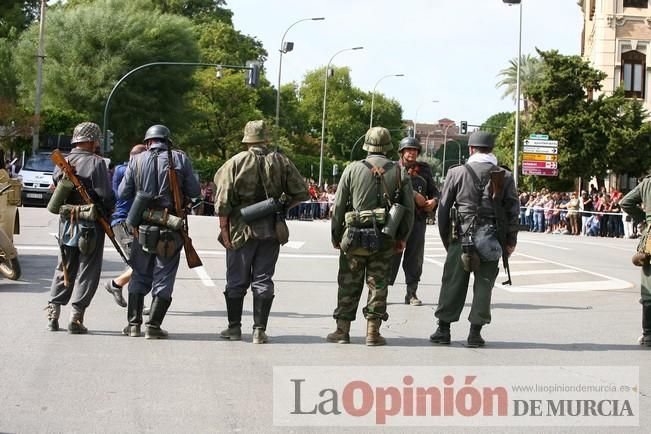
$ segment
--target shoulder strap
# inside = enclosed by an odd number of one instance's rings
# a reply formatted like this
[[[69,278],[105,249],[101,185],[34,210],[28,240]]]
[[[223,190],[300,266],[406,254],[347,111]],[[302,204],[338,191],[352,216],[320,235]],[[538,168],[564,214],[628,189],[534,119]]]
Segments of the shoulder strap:
[[[473,180],[475,186],[479,191],[479,197],[477,205],[477,212],[479,212],[484,194],[484,191],[490,179],[486,180],[481,180],[477,174],[474,170],[470,165],[466,163],[463,166],[471,176]]]
[[[258,174],[260,178],[260,181],[264,190],[265,195],[266,199],[269,199],[268,191],[267,189],[266,182],[267,180],[264,174],[264,169],[265,159],[266,155],[264,156],[257,153],[251,150],[249,150],[255,157],[257,161],[257,165]]]

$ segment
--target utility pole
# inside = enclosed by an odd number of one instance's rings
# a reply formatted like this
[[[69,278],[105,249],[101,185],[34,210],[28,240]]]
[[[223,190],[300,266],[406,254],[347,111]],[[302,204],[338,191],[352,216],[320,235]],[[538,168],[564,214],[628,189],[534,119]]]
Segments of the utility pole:
[[[44,56],[44,42],[45,20],[46,0],[41,0],[40,8],[39,38],[37,60],[37,73],[35,97],[35,108],[34,112],[35,118],[35,124],[33,128],[32,143],[32,152],[36,153],[39,147],[39,139],[40,117],[41,101],[42,79],[42,72]]]

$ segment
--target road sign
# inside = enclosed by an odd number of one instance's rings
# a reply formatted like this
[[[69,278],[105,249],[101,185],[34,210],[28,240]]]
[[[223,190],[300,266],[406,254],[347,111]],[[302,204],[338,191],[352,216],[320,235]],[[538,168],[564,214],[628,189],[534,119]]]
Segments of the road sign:
[[[530,153],[524,153],[523,156],[523,161],[557,161],[558,158],[557,155],[546,154]]]
[[[523,168],[522,172],[524,176],[525,175],[550,176],[558,176],[558,169],[542,168]]]
[[[558,147],[558,141],[552,140],[543,140],[525,139],[524,142],[524,146],[543,147]]]
[[[531,134],[530,137],[530,139],[547,140],[549,139],[549,136],[545,134]]]
[[[548,147],[528,146],[524,146],[523,151],[524,153],[541,154],[549,154],[556,155],[558,152],[558,148],[554,147]]]
[[[545,168],[556,169],[558,168],[558,164],[557,162],[547,161],[528,161],[524,160],[526,161],[522,161],[522,167],[525,168]]]

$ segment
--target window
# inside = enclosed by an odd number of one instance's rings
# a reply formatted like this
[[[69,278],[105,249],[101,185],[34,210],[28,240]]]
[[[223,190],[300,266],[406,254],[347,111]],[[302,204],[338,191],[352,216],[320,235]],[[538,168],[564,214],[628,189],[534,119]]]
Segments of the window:
[[[622,80],[626,97],[644,98],[644,94],[646,70],[646,56],[638,51],[629,51],[622,54]]]
[[[624,7],[643,8],[647,8],[648,6],[648,0],[624,0]]]

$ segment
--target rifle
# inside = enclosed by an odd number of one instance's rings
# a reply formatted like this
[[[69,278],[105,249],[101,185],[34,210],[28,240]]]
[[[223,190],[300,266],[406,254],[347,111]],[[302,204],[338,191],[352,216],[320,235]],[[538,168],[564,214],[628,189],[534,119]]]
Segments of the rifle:
[[[502,169],[498,170],[490,171],[490,179],[492,190],[492,202],[496,217],[497,229],[497,234],[498,240],[502,248],[502,261],[507,274],[508,280],[502,283],[502,285],[512,285],[509,262],[509,257],[506,248],[506,232],[504,210],[499,204],[498,201],[502,194],[505,178],[505,170]]]
[[[176,175],[172,150],[170,140],[167,144],[168,166],[168,177],[171,193],[172,191],[172,199],[175,210],[176,216],[184,220],[184,224],[180,231],[183,240],[187,263],[189,268],[193,268],[202,266],[202,262],[192,243],[192,241],[188,233],[188,226],[187,215],[184,210],[182,198]]]
[[[57,148],[51,153],[51,161],[62,170],[68,180],[69,179],[74,185],[76,190],[80,195],[83,201],[89,205],[95,205],[98,212],[97,222],[99,223],[105,233],[109,238],[117,251],[123,260],[128,265],[130,265],[129,261],[122,250],[115,238],[115,235],[107,219],[106,211],[102,205],[97,203],[92,199],[87,190],[76,175],[73,167],[65,159],[63,155]]]

